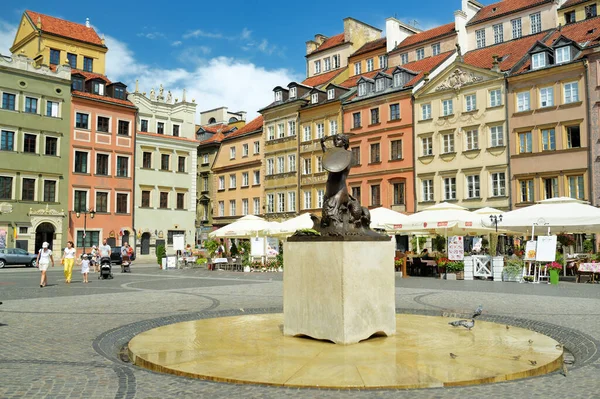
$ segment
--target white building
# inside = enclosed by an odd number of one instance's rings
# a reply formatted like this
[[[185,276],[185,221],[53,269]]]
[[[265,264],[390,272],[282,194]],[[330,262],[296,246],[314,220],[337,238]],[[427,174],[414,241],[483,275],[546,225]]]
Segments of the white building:
[[[186,101],[184,90],[182,99],[173,99],[170,91],[165,95],[161,84],[158,94],[152,89],[149,97],[139,91],[137,85],[134,93],[129,94],[129,98],[139,109],[136,125],[135,200],[134,226],[138,238],[137,242],[140,247],[138,253],[142,256],[155,256],[156,248],[162,244],[166,245],[167,253],[173,254],[173,234],[184,234],[186,244],[194,245],[195,240],[197,148],[195,137],[195,121],[196,103]]]

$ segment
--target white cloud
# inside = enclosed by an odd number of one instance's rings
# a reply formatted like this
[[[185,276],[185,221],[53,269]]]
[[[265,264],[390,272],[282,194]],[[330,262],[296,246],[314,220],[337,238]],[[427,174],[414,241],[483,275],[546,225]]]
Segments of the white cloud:
[[[164,38],[165,36],[163,33],[159,32],[146,32],[144,33],[138,33],[137,36],[140,37],[144,37],[151,40],[159,38]]]
[[[0,54],[7,56],[11,54],[9,50],[13,43],[17,29],[17,25],[12,25],[5,21],[0,20]]]
[[[241,39],[245,40],[249,39],[252,33],[252,31],[246,28],[243,28],[241,35],[240,34]]]
[[[209,38],[223,38],[223,35],[220,33],[215,33],[205,32],[199,29],[193,31],[191,31],[181,36],[185,39],[202,37]]]
[[[181,45],[182,45],[182,41],[178,41],[180,40],[176,41],[175,41],[171,43],[172,46],[177,47]]]
[[[419,19],[408,17],[403,18],[403,22],[416,28],[424,31],[449,23],[450,21],[445,22],[441,22],[433,20],[427,19]]]

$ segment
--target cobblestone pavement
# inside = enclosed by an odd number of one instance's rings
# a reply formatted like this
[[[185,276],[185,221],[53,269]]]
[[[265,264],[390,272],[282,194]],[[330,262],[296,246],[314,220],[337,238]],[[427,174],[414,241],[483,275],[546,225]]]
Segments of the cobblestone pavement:
[[[558,286],[476,281],[443,281],[430,278],[396,279],[396,304],[398,311],[428,314],[463,313],[483,303],[485,319],[530,328],[549,335],[563,343],[576,359],[566,377],[558,373],[519,381],[457,388],[441,388],[406,391],[396,390],[352,391],[297,389],[218,383],[154,373],[121,361],[118,350],[135,334],[154,327],[178,321],[235,314],[277,312],[282,310],[282,273],[239,273],[190,269],[164,272],[153,266],[135,265],[131,274],[116,273],[114,280],[99,281],[93,273],[88,284],[82,284],[79,276],[70,286],[62,283],[60,267],[49,271],[50,287],[39,288],[39,274],[36,269],[8,268],[0,270],[0,339],[0,398],[297,398],[553,398],[600,398],[600,285],[563,282]]]

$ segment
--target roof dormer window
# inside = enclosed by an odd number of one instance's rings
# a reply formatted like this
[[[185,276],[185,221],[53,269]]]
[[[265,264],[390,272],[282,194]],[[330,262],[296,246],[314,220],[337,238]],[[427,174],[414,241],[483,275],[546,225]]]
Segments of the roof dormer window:
[[[114,90],[114,98],[125,100],[125,89],[122,87],[115,87]]]
[[[402,86],[402,74],[400,73],[396,73],[393,78],[393,83],[394,87],[398,87]]]
[[[311,96],[311,103],[313,104],[317,104],[319,101],[319,97],[318,93],[313,93]]]
[[[96,81],[94,81],[92,87],[93,93],[99,95],[104,95],[104,92],[105,86],[103,83]]]
[[[531,56],[531,65],[532,69],[537,69],[542,68],[546,66],[546,57],[545,53],[541,52],[543,53],[536,53]]]
[[[275,101],[281,101],[282,99],[282,92],[280,91],[276,91],[275,94]]]
[[[297,93],[297,89],[296,87],[292,87],[291,89],[290,87],[289,96],[291,98],[296,98]]]
[[[84,81],[84,80],[80,78],[72,77],[72,90],[81,91],[83,91]]]
[[[332,88],[327,90],[327,99],[329,100],[333,100],[335,97],[335,89]]]
[[[567,62],[571,61],[571,55],[570,48],[569,46],[566,46],[562,47],[556,48],[555,53],[555,60],[556,64],[564,63]]]
[[[385,78],[379,78],[377,79],[376,80],[376,90],[377,92],[382,91],[385,89]]]
[[[358,94],[359,96],[363,96],[366,95],[366,83],[363,82],[358,85]]]

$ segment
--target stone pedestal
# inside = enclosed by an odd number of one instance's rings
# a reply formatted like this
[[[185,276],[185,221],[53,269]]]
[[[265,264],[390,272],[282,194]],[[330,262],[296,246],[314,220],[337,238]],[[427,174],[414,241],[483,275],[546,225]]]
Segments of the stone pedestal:
[[[365,339],[376,333],[382,333],[388,336],[396,333],[395,299],[394,243],[390,241],[326,241],[316,240],[290,242],[284,243],[284,335],[293,336],[304,335],[317,339],[330,340],[339,344],[353,344]]]

